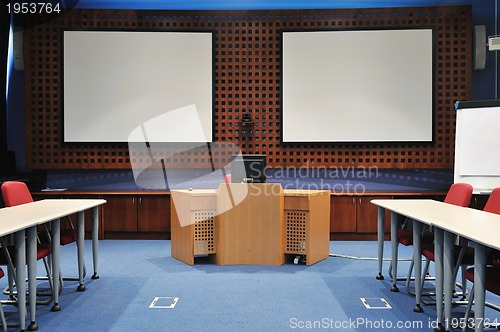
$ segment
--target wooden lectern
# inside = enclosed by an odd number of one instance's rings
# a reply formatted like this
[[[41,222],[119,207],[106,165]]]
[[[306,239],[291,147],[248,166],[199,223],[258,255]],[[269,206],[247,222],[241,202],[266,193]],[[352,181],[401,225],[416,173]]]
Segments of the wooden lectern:
[[[224,183],[216,190],[171,190],[171,256],[193,266],[195,256],[210,256],[217,264],[224,265],[248,264],[265,265],[280,265],[284,263],[287,255],[305,257],[307,266],[313,264],[329,256],[330,191],[324,190],[283,190],[280,184],[274,183],[228,184]]]

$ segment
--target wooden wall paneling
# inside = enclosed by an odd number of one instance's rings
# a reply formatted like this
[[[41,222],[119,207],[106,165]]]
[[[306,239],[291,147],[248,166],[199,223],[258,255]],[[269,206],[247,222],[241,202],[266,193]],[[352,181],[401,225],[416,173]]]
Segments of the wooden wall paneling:
[[[49,22],[29,21],[25,36],[26,148],[27,167],[35,169],[116,168],[129,168],[135,163],[147,165],[148,161],[141,151],[124,144],[62,144],[62,131],[63,87],[62,82],[62,30],[67,29],[88,29],[182,31],[214,31],[214,142],[230,142],[240,145],[243,153],[265,153],[268,157],[268,166],[315,167],[365,167],[376,166],[380,168],[451,168],[453,164],[455,120],[454,102],[458,100],[467,100],[471,97],[472,52],[471,6],[403,8],[257,11],[186,11],[74,10]],[[431,27],[435,30],[435,72],[434,101],[435,141],[431,143],[394,143],[280,144],[280,98],[281,71],[280,46],[282,29],[311,30],[328,29],[414,28]],[[201,167],[210,161],[206,153],[187,151],[172,159],[164,159],[178,167]],[[244,113],[252,114],[253,126],[245,127],[240,124]],[[166,144],[163,153],[161,146],[156,152],[166,156],[172,155],[171,146]]]

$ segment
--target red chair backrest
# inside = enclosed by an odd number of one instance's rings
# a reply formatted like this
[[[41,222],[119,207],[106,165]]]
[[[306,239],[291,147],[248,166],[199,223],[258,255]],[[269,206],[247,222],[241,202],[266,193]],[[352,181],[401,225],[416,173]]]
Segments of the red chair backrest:
[[[472,196],[473,188],[470,184],[464,183],[454,183],[450,188],[448,192],[444,201],[446,203],[464,207],[468,207]]]
[[[13,181],[9,181],[2,184],[1,188],[3,200],[6,207],[9,207],[29,203],[34,201],[29,190],[25,183],[21,182]]]
[[[489,212],[497,214],[500,214],[500,188],[495,188],[491,193],[485,206],[483,209],[483,211]]]

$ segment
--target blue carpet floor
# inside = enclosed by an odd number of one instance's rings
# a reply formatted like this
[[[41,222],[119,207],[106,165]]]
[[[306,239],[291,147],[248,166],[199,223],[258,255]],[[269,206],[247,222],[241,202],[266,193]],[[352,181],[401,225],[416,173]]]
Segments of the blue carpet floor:
[[[424,313],[418,314],[413,312],[414,298],[407,293],[403,282],[399,283],[400,293],[390,293],[391,282],[387,275],[388,261],[384,262],[385,281],[377,281],[376,241],[350,242],[337,241],[331,242],[331,253],[344,257],[331,257],[312,266],[288,264],[280,266],[219,266],[200,259],[193,267],[178,261],[170,256],[170,241],[120,240],[105,240],[99,242],[98,280],[89,279],[93,268],[90,242],[86,240],[86,260],[88,275],[85,279],[86,292],[76,292],[77,282],[67,281],[59,300],[63,311],[51,313],[50,306],[37,306],[36,320],[40,327],[39,331],[205,331],[313,331],[326,330],[349,331],[411,331],[432,330],[435,322],[435,307],[423,305]],[[62,248],[61,268],[65,276],[76,275],[76,250],[74,244]],[[14,322],[18,319],[15,307],[4,305],[8,321]],[[156,296],[160,298],[156,305],[169,306],[175,298],[179,298],[174,308],[149,308]],[[411,258],[411,248],[401,247],[400,258]],[[463,316],[465,306],[456,306],[453,315],[458,319]],[[406,273],[409,261],[401,261],[398,266],[401,275]],[[500,317],[499,313],[486,309],[490,321]],[[367,309],[360,298],[365,298],[372,306],[381,307],[377,309]],[[389,246],[386,242],[385,257],[390,254]],[[385,299],[391,308],[385,308],[381,298]],[[4,288],[7,278],[2,278],[0,285]],[[499,298],[492,297],[493,301],[499,302]],[[12,332],[18,328],[8,328]]]

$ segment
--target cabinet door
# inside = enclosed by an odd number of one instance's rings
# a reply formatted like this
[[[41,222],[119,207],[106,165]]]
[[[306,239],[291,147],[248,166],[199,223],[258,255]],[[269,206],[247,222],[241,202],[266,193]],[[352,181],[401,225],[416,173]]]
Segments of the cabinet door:
[[[103,207],[104,232],[137,232],[138,229],[137,224],[137,196],[127,196],[106,196],[105,198],[107,202]]]
[[[378,207],[370,202],[371,200],[376,199],[389,199],[393,197],[381,197],[368,196],[364,197],[357,197],[357,233],[377,233],[378,215]],[[390,214],[385,210],[385,217],[384,232],[386,233],[390,232]]]
[[[138,230],[142,232],[161,232],[170,233],[170,201],[169,197],[161,196],[143,196],[139,197],[138,210]]]
[[[336,196],[332,195],[330,199],[331,199],[330,227],[330,232],[335,233],[356,233],[356,199],[353,197],[340,196]]]

